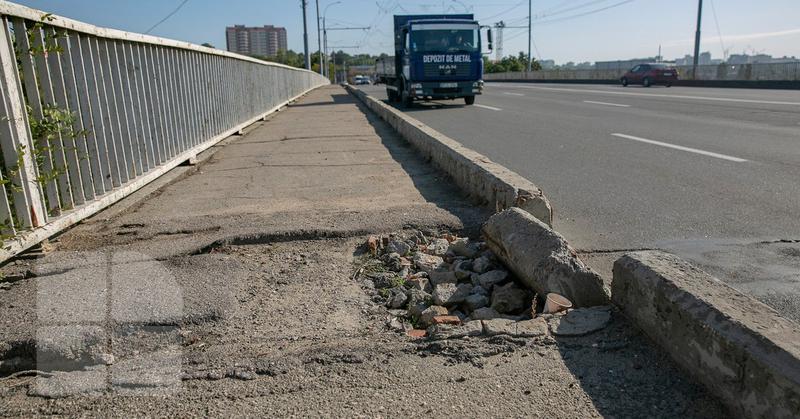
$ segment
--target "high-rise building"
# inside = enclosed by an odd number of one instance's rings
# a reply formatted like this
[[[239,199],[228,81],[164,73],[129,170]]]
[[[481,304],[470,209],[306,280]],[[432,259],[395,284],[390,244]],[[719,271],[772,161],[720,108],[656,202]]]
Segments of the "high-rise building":
[[[271,57],[277,55],[278,51],[287,51],[287,33],[285,28],[268,25],[261,27],[246,27],[242,24],[226,28],[227,51],[233,52],[245,55]]]

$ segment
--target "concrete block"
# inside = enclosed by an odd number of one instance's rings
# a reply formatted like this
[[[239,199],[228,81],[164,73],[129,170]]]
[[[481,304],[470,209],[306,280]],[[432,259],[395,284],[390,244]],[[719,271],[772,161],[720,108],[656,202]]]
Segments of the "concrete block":
[[[649,251],[627,254],[615,262],[612,289],[613,302],[619,306],[624,314],[665,350],[676,362],[726,404],[732,413],[744,417],[760,417],[779,418],[800,417],[800,332],[797,324],[783,318],[771,308],[739,292],[677,257],[663,252]]]
[[[577,307],[584,307],[608,304],[609,297],[600,276],[585,266],[563,237],[531,214],[518,208],[512,208],[494,215],[485,223],[482,230],[488,247],[505,263],[527,287],[542,295],[553,292],[565,296]]]
[[[425,157],[431,160],[434,165],[448,174],[458,186],[471,196],[491,206],[497,211],[513,207],[521,208],[547,224],[552,225],[552,207],[540,188],[516,173],[423,124],[419,121],[357,89],[347,86],[347,90],[390,125]]]

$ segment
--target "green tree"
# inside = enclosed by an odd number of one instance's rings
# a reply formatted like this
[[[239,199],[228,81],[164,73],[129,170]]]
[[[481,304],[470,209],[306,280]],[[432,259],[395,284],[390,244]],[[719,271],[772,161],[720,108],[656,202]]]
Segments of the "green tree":
[[[491,62],[488,57],[484,59],[484,72],[487,73],[512,72],[519,72],[526,71],[528,56],[523,52],[519,52],[518,56],[511,56],[503,57],[499,62]],[[541,70],[541,64],[534,59],[531,65],[532,70],[537,71]]]

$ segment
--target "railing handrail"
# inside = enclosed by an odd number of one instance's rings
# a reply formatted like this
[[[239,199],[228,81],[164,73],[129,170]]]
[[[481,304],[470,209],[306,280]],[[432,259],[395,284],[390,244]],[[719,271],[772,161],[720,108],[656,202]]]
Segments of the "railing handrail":
[[[0,0],[0,135],[0,258],[1,262],[119,200],[234,133],[259,120],[312,89],[329,84],[329,80],[315,72],[180,41],[100,27]]]
[[[43,16],[48,16],[47,25],[110,39],[144,43],[155,45],[171,47],[205,53],[252,62],[257,64],[280,67],[292,70],[315,73],[309,70],[290,66],[284,64],[266,61],[251,57],[227,51],[172,39],[130,32],[98,26],[49,13],[5,0],[0,0],[0,15],[14,16],[34,21],[41,21]]]

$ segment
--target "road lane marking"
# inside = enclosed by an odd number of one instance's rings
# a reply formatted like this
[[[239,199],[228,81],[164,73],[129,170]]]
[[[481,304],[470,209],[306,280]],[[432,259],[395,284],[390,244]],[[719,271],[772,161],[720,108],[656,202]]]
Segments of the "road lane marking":
[[[504,92],[502,93],[506,95],[517,96],[524,96],[524,94],[518,93],[508,92]]]
[[[736,162],[747,162],[748,160],[740,158],[722,154],[676,145],[629,135],[617,133],[613,133],[612,136],[646,143],[660,146],[694,153],[731,161]]]
[[[630,107],[630,105],[620,104],[610,103],[606,102],[588,101],[583,101],[584,103],[601,105],[619,107]]]
[[[478,107],[495,111],[502,111],[502,109],[500,108],[484,105],[478,104],[473,105],[477,107]]]
[[[747,99],[697,96],[660,94],[650,93],[621,92],[613,91],[582,89],[555,88],[519,85],[513,87],[553,91],[559,91],[581,93],[590,93],[614,95],[650,97],[681,99],[700,100],[724,102],[759,104],[781,105],[792,106],[800,106],[800,102],[771,101]]]

